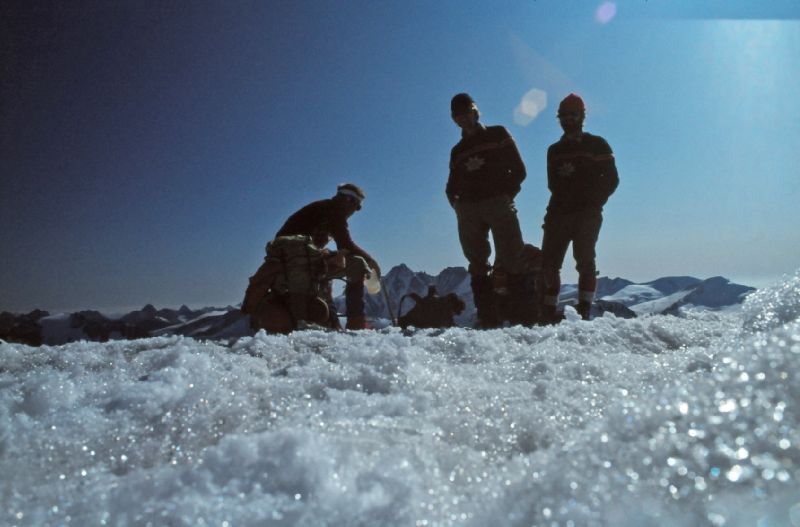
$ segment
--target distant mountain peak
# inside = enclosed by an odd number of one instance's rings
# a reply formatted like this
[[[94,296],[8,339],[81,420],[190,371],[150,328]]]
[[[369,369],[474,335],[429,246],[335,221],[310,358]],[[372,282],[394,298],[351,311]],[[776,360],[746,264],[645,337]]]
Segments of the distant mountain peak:
[[[667,276],[642,284],[650,286],[664,294],[669,295],[686,289],[695,286],[703,280],[690,276]]]

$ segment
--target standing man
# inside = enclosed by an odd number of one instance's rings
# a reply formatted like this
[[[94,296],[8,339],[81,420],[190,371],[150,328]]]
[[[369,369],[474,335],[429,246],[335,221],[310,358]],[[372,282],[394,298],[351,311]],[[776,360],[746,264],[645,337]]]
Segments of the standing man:
[[[549,147],[547,154],[547,167],[548,185],[551,195],[543,225],[543,266],[544,291],[542,315],[545,322],[556,323],[563,317],[556,314],[560,287],[560,271],[568,246],[572,242],[574,256],[579,277],[578,312],[584,320],[588,320],[596,288],[595,248],[602,222],[602,209],[609,197],[618,186],[618,176],[612,151],[608,144],[602,137],[583,132],[582,128],[585,117],[585,104],[577,94],[570,94],[560,103],[557,116],[564,133],[560,140]]]
[[[457,216],[459,239],[465,256],[469,263],[472,290],[478,318],[477,325],[482,328],[497,327],[500,323],[495,304],[495,286],[498,291],[521,291],[520,287],[512,287],[522,273],[523,242],[514,200],[526,175],[526,169],[513,139],[503,126],[483,126],[479,121],[480,114],[472,96],[461,92],[451,99],[451,117],[462,130],[462,139],[452,148],[446,195]],[[491,248],[489,241],[490,230],[492,235],[496,252],[493,273],[494,287],[490,275],[492,268],[489,263]]]

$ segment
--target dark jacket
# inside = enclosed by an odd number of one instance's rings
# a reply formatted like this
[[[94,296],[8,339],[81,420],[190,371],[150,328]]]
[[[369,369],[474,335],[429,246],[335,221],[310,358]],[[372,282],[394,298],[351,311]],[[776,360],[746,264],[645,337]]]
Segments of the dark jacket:
[[[619,181],[613,153],[609,145],[602,137],[583,132],[578,140],[563,138],[549,147],[547,154],[547,164],[548,186],[551,192],[551,197],[548,207],[548,212],[576,212],[584,210],[600,210],[617,187]]]
[[[347,222],[347,212],[335,198],[317,201],[305,206],[290,216],[275,236],[305,235],[311,236],[315,244],[323,248],[332,236],[339,250],[345,249],[358,256],[364,257],[368,262],[372,261],[372,257],[352,240]]]
[[[502,195],[507,195],[513,198],[519,192],[521,184],[526,176],[525,167],[513,138],[503,126],[491,126],[484,128],[474,135],[462,137],[461,141],[452,148],[450,162],[450,171],[446,189],[447,197],[451,203],[458,201],[478,201]]]

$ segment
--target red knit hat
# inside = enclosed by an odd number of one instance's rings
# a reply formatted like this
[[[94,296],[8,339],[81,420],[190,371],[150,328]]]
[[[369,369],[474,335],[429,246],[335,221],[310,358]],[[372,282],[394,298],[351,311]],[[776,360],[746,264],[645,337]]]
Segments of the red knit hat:
[[[584,102],[581,97],[574,93],[570,93],[569,95],[562,100],[559,106],[558,111],[559,115],[565,112],[576,112],[585,113],[585,107]]]

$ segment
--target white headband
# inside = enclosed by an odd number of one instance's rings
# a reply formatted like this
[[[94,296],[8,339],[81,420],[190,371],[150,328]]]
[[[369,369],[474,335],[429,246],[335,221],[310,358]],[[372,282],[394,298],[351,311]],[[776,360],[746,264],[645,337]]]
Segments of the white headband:
[[[348,189],[339,189],[336,194],[340,194],[355,198],[359,203],[362,201],[362,197],[358,195],[355,191]]]

